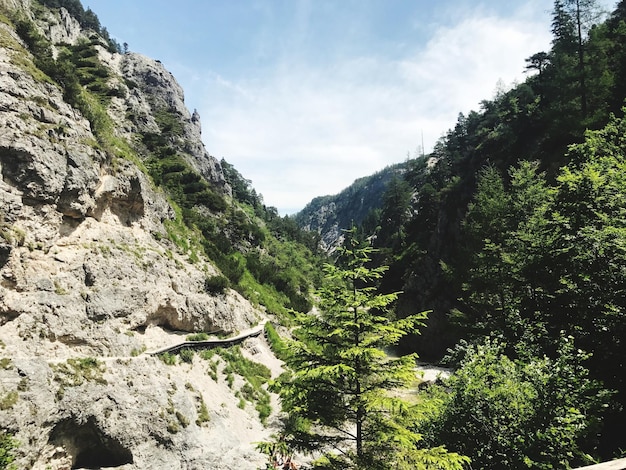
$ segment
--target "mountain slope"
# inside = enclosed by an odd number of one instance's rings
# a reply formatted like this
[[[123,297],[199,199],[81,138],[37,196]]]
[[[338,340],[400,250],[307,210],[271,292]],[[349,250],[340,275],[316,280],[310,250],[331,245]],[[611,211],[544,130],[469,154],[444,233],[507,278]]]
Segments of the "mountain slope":
[[[137,54],[120,54],[97,28],[86,28],[64,8],[48,8],[32,0],[1,0],[0,5],[0,377],[0,429],[15,436],[18,468],[44,469],[114,467],[130,469],[153,468],[255,468],[265,461],[252,444],[272,433],[262,422],[255,399],[235,396],[246,383],[245,377],[235,373],[226,381],[229,356],[190,354],[163,361],[142,352],[179,342],[186,332],[220,333],[228,336],[250,328],[266,317],[266,309],[247,300],[224,281],[223,271],[204,253],[201,233],[183,219],[201,211],[211,223],[229,223],[225,209],[232,193],[218,161],[209,155],[201,142],[199,116],[187,112],[180,87],[160,63]],[[262,338],[247,339],[241,348],[244,358],[262,360],[277,374],[279,366]],[[80,2],[66,1],[66,6],[80,7]]]
[[[401,178],[407,167],[407,162],[389,166],[372,175],[357,179],[349,186],[336,195],[321,196],[314,199],[310,202],[299,212],[294,217],[299,226],[305,230],[319,233],[321,237],[320,244],[325,251],[331,251],[342,241],[342,230],[350,228],[352,224],[361,225],[369,214],[382,207],[383,195],[390,181],[394,178]]]

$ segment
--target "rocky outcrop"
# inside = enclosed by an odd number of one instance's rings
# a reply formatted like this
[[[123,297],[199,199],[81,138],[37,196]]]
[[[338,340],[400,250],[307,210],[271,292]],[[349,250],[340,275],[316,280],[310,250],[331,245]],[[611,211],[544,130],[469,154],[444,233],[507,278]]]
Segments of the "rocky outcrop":
[[[192,363],[181,366],[167,366],[157,358],[148,356],[54,361],[35,358],[15,357],[2,372],[5,401],[8,389],[19,394],[14,404],[0,413],[0,427],[15,431],[21,443],[20,450],[24,455],[19,462],[20,467],[36,470],[81,468],[161,469],[194,469],[217,468],[228,470],[261,468],[265,459],[254,450],[254,442],[269,438],[270,429],[264,427],[258,420],[253,406],[242,407],[223,377],[213,380],[206,372],[209,363],[196,355]],[[236,381],[232,389],[238,389],[242,384]],[[257,343],[254,348],[265,347]]]
[[[65,101],[60,87],[38,71],[26,47],[8,23],[0,24],[0,269],[0,428],[14,433],[18,441],[18,468],[56,469],[109,467],[131,469],[258,468],[263,459],[253,445],[271,432],[260,423],[252,406],[241,410],[241,401],[224,379],[208,377],[206,361],[196,356],[192,364],[167,366],[157,358],[140,355],[147,348],[156,349],[178,341],[185,332],[218,332],[232,334],[249,329],[265,315],[232,289],[216,295],[205,291],[206,278],[219,273],[191,242],[183,250],[171,240],[190,236],[174,222],[176,215],[164,194],[156,188],[138,163],[147,155],[124,159],[99,143],[89,121]],[[113,54],[100,47],[100,56],[121,93],[112,99],[108,111],[118,125],[115,138],[124,139],[141,132],[160,132],[153,114],[164,109],[178,118],[182,131],[171,143],[214,187],[229,195],[219,163],[207,153],[200,139],[200,116],[185,109],[182,90],[160,63],[135,54]],[[75,43],[84,34],[63,8],[37,24],[53,42]],[[24,8],[28,1],[1,0],[4,8]],[[266,347],[262,338],[247,340],[256,353]]]
[[[133,116],[134,132],[144,133],[149,132],[161,132],[154,118],[155,114],[166,112],[176,117],[181,126],[180,132],[169,144],[182,155],[186,156],[187,161],[202,175],[216,187],[221,188],[226,194],[231,195],[231,189],[226,183],[219,162],[206,151],[201,139],[201,127],[199,114],[195,111],[191,115],[184,103],[184,92],[174,77],[159,61],[134,53],[128,53],[120,57],[117,65],[119,72],[124,78],[126,84],[130,83],[133,88],[129,88],[129,97],[124,100],[125,108],[121,106],[125,114]]]

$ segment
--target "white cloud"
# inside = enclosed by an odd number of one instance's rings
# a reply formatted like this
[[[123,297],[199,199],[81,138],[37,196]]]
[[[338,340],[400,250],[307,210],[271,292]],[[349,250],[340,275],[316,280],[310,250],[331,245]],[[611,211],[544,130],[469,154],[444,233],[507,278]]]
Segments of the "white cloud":
[[[499,78],[507,84],[523,78],[524,58],[548,47],[550,39],[545,23],[483,16],[467,18],[454,26],[439,28],[427,44],[416,48],[400,59],[392,60],[381,57],[354,57],[313,69],[302,61],[277,64],[272,73],[235,81],[212,73],[205,78],[205,100],[200,106],[205,144],[211,154],[229,161],[263,194],[266,204],[277,206],[283,214],[300,209],[315,196],[336,193],[358,178],[379,170],[389,164],[401,161],[421,144],[422,131],[428,151],[440,136],[455,124],[457,113],[477,109],[479,101],[492,97]]]

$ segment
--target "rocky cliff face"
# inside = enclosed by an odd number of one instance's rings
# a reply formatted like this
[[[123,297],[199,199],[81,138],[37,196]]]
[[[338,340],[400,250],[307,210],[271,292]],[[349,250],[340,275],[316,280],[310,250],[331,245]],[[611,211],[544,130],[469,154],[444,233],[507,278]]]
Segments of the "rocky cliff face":
[[[317,232],[321,235],[321,246],[326,252],[331,252],[343,242],[342,230],[349,229],[353,224],[360,225],[369,212],[382,207],[383,195],[390,180],[395,176],[401,175],[405,170],[405,164],[396,164],[388,167],[372,175],[358,179],[351,185],[336,195],[318,197],[314,199],[301,211],[295,215],[295,219],[299,226],[305,230]]]
[[[241,399],[234,396],[237,386],[207,376],[207,362],[196,356],[189,364],[172,366],[142,352],[180,341],[183,332],[220,332],[229,334],[253,327],[264,315],[232,290],[216,295],[205,292],[205,280],[218,272],[209,261],[174,245],[165,224],[174,222],[175,211],[141,168],[142,153],[136,155],[138,160],[119,158],[98,144],[89,121],[65,101],[62,89],[37,69],[32,55],[8,18],[17,12],[34,20],[27,0],[1,0],[0,27],[0,428],[13,433],[18,441],[18,468],[55,469],[112,467],[130,469],[257,468],[263,460],[252,445],[271,432],[260,424],[253,406],[241,407]],[[229,192],[218,162],[207,153],[201,141],[199,117],[186,109],[181,88],[160,63],[136,54],[120,55],[99,47],[99,57],[120,91],[107,106],[117,139],[132,143],[138,134],[161,132],[154,115],[163,108],[176,117],[182,131],[169,144],[226,197]],[[36,20],[39,31],[60,51],[61,43],[73,44],[89,35],[63,8]],[[273,360],[262,340],[249,340],[243,350],[248,356]]]

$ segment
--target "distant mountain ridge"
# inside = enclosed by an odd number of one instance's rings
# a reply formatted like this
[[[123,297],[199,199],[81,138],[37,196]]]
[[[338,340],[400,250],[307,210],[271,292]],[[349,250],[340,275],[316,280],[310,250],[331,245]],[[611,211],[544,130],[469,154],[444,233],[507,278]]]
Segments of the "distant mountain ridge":
[[[360,226],[370,212],[382,207],[383,196],[389,183],[394,177],[402,178],[407,169],[409,160],[404,162],[388,166],[374,174],[356,179],[352,184],[337,194],[317,197],[312,200],[299,212],[294,217],[296,222],[301,229],[319,233],[321,237],[320,243],[323,250],[331,253],[342,240],[342,229],[348,228],[353,224]]]

